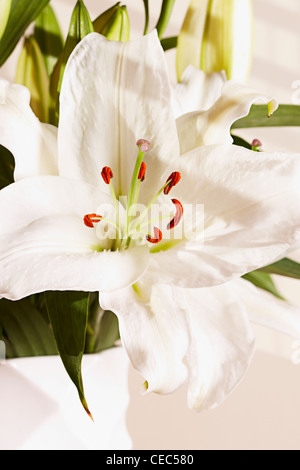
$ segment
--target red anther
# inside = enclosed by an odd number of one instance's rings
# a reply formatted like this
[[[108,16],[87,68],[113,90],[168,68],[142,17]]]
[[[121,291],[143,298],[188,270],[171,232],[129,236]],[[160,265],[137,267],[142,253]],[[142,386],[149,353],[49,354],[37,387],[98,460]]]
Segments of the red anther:
[[[170,230],[176,227],[182,219],[184,210],[182,205],[181,202],[176,199],[172,199],[172,203],[176,206],[176,213],[174,217],[167,226],[167,230]]]
[[[136,145],[140,148],[141,152],[145,153],[150,149],[151,145],[151,144],[148,140],[142,139],[141,139],[137,141]]]
[[[106,166],[102,170],[101,175],[103,179],[106,184],[110,184],[110,180],[113,178],[113,174],[111,168]]]
[[[167,185],[164,190],[164,194],[167,195],[168,195],[172,188],[178,184],[181,178],[181,174],[178,172],[173,172],[170,176],[167,181]]]
[[[100,216],[94,213],[86,215],[85,215],[83,220],[85,225],[90,228],[94,228],[94,224],[98,223],[102,220],[102,216]]]
[[[154,232],[154,236],[152,239],[150,234],[146,236],[147,241],[153,244],[158,244],[162,239],[162,233],[160,229],[156,227],[155,226],[153,230]]]
[[[147,168],[145,163],[143,162],[142,162],[139,173],[138,178],[142,183],[145,179],[146,168]]]

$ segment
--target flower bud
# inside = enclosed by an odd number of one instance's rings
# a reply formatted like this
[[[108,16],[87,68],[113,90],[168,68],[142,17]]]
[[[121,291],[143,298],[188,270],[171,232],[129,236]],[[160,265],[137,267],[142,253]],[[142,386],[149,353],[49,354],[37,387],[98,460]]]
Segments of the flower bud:
[[[106,11],[97,18],[93,23],[95,31],[101,34],[106,37],[110,40],[117,41],[128,41],[130,37],[130,29],[129,18],[126,6],[120,6],[120,1],[118,3]]]
[[[201,69],[207,73],[218,72],[225,70],[228,80],[233,79],[246,81],[250,70],[252,59],[253,35],[253,15],[252,0],[192,0],[188,11],[178,40],[177,59],[177,67],[179,80],[188,64]]]
[[[41,122],[48,122],[49,112],[49,79],[44,60],[43,55],[37,42],[32,35],[29,37],[25,38],[24,44],[19,58],[15,80],[19,84],[26,86],[29,90],[31,94],[31,107],[34,112]]]

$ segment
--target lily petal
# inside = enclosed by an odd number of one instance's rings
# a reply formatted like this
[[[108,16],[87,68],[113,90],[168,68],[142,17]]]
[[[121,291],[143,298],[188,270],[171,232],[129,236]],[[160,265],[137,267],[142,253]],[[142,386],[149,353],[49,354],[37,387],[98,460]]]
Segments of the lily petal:
[[[190,113],[180,117],[177,121],[177,126],[180,143],[181,155],[201,146],[217,144],[229,144],[233,142],[230,132],[232,124],[237,120],[249,114],[251,106],[255,103],[269,104],[269,108],[270,112],[274,112],[278,107],[278,103],[274,98],[270,98],[241,83],[233,81],[229,81],[223,86],[222,95],[216,103],[208,111]]]
[[[128,194],[130,182],[137,155],[136,141],[143,137],[152,143],[147,170],[148,174],[160,172],[161,162],[179,156],[179,146],[175,122],[171,105],[171,92],[164,55],[156,31],[142,39],[125,43],[109,41],[98,34],[90,34],[78,46],[69,60],[65,73],[61,94],[61,108],[59,132],[59,166],[61,175],[96,183],[103,167],[109,165],[115,175],[114,184],[117,196]]]
[[[100,294],[100,303],[103,309],[115,311],[119,319],[120,332],[123,345],[127,351],[133,365],[147,381],[146,390],[154,392],[164,394],[173,392],[185,382],[187,375],[187,369],[183,363],[183,359],[187,351],[189,341],[184,309],[180,298],[176,295],[176,291],[170,285],[148,284],[146,275],[133,287],[109,294]]]
[[[245,280],[241,279],[231,283],[232,289],[239,295],[247,309],[250,321],[279,331],[292,337],[299,340],[300,338],[300,309],[286,302],[276,298],[272,295],[258,288]]]
[[[129,286],[137,280],[147,268],[150,250],[144,246],[120,252],[101,251],[101,242],[96,235],[96,230],[91,230],[84,226],[83,217],[99,201],[111,203],[108,197],[100,192],[94,187],[83,182],[76,182],[58,177],[41,177],[25,179],[2,190],[0,194],[0,212],[4,222],[0,242],[0,296],[16,301],[33,293],[54,290],[109,291]]]
[[[197,411],[214,408],[219,404],[230,394],[243,378],[249,366],[253,356],[255,344],[255,340],[245,308],[233,290],[227,285],[204,289],[188,289],[184,291],[185,297],[189,307],[189,320],[191,343],[186,359],[189,369],[189,378],[188,401],[189,406]]]
[[[222,89],[226,81],[226,75],[225,71],[208,74],[201,70],[197,69],[192,66],[188,66],[183,75],[180,83],[177,84],[173,98],[173,106],[175,117],[176,119],[184,114],[197,111],[205,111],[212,107],[220,97],[222,92]]]
[[[300,156],[296,154],[292,155],[259,153],[252,152],[240,147],[231,146],[211,146],[199,149],[179,158],[176,168],[183,174],[180,183],[172,190],[175,197],[186,205],[192,204],[196,209],[198,203],[203,205],[203,219],[198,221],[197,230],[192,238],[186,240],[186,244],[181,243],[169,250],[154,253],[151,258],[151,271],[164,283],[169,276],[169,282],[186,287],[203,287],[222,283],[275,261],[300,239]]]
[[[0,126],[1,144],[10,150],[15,159],[15,181],[25,178],[42,175],[58,175],[57,153],[57,129],[47,124],[42,124],[34,114],[30,107],[30,93],[26,88],[20,85],[11,85],[6,81],[0,78]]]

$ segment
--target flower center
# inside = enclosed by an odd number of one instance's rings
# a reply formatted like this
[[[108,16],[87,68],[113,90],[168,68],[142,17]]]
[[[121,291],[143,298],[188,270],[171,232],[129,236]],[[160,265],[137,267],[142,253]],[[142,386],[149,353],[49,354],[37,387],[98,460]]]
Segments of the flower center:
[[[154,196],[147,206],[143,206],[141,211],[138,203],[141,186],[146,177],[147,166],[144,161],[145,155],[151,148],[151,143],[143,138],[136,143],[139,149],[135,165],[133,172],[126,206],[125,215],[120,213],[122,207],[116,197],[116,194],[112,182],[114,176],[111,168],[107,166],[102,169],[101,175],[105,184],[109,185],[113,200],[114,205],[113,212],[114,217],[108,217],[104,214],[91,213],[84,216],[83,220],[86,227],[93,228],[101,226],[99,233],[101,233],[101,239],[111,237],[113,240],[109,249],[124,249],[129,247],[132,243],[136,244],[147,243],[155,245],[159,245],[163,238],[163,232],[156,225],[157,222],[162,222],[167,216],[170,221],[166,226],[166,230],[170,231],[176,227],[180,222],[183,216],[184,209],[180,201],[176,199],[172,199],[171,201],[175,207],[175,215],[170,218],[170,213],[166,216],[162,215],[154,219],[149,216],[150,212],[161,194],[168,196],[173,187],[177,185],[181,178],[181,174],[176,171],[171,174],[164,185]]]

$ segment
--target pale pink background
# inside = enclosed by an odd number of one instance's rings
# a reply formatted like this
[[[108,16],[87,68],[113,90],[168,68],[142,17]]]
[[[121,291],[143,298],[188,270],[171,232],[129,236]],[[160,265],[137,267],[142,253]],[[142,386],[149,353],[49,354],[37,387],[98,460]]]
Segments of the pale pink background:
[[[300,366],[292,365],[293,340],[280,334],[256,327],[258,342],[258,351],[246,379],[224,404],[215,410],[199,414],[189,411],[186,405],[186,388],[168,397],[151,395],[143,396],[139,393],[144,380],[134,371],[130,370],[131,403],[128,414],[128,423],[135,449],[300,449]],[[248,83],[264,92],[277,97],[281,103],[300,103],[300,60],[300,0],[253,0],[255,16],[255,37],[253,69]],[[281,150],[299,152],[300,146],[300,129],[278,130],[249,130],[242,133],[250,140],[255,137],[261,138],[266,150]],[[125,3],[128,7],[132,25],[132,37],[139,35],[143,28],[143,0],[129,0]],[[66,34],[71,12],[76,0],[52,0],[52,4],[60,18],[62,29]],[[189,0],[177,0],[171,22],[166,35],[175,35],[179,32]],[[280,280],[280,285],[288,297],[300,306],[299,281]],[[84,0],[93,17],[116,2],[109,0]],[[13,81],[16,57],[12,57],[2,69],[0,74]],[[150,0],[151,16],[151,26],[155,26],[162,0]],[[167,56],[172,80],[176,80],[174,60],[174,52],[168,52]]]

